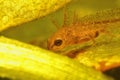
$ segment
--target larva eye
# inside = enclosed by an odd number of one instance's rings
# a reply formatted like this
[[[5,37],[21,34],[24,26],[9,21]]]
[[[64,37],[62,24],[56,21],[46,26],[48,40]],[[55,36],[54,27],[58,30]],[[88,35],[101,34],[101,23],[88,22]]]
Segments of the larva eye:
[[[64,42],[60,39],[54,41],[54,45],[59,46]]]

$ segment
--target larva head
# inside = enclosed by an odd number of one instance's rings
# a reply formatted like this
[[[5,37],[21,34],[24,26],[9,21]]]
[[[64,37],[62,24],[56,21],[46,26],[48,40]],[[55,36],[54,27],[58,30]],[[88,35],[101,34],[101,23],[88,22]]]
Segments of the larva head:
[[[70,41],[71,40],[67,38],[69,38],[68,32],[68,28],[67,27],[63,27],[60,29],[55,33],[53,33],[55,34],[51,36],[48,40],[48,49],[54,51],[58,51],[62,49],[68,45]]]

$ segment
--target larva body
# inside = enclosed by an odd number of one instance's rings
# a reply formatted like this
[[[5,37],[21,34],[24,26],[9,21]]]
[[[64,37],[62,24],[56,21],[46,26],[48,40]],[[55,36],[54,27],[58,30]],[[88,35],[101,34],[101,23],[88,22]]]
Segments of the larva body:
[[[99,26],[101,25],[90,25],[92,26],[88,25],[84,25],[76,24],[77,25],[72,25],[67,27],[63,27],[56,32],[50,39],[49,37],[48,44],[48,49],[52,50],[53,51],[58,51],[68,46],[75,44],[80,44],[87,41],[91,40],[95,40],[93,39],[96,38],[100,33],[105,31],[105,28],[101,27]]]

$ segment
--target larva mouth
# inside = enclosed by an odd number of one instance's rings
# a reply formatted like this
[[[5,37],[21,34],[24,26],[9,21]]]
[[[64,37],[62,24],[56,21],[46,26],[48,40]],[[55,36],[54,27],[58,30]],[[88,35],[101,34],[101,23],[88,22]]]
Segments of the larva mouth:
[[[47,42],[47,49],[50,50],[50,43],[48,39]]]
[[[52,44],[51,43],[48,39],[47,44],[47,49],[53,51],[55,51],[53,49],[54,45]]]
[[[53,52],[53,46],[55,45],[48,45],[47,49],[48,47],[48,50],[52,50]]]

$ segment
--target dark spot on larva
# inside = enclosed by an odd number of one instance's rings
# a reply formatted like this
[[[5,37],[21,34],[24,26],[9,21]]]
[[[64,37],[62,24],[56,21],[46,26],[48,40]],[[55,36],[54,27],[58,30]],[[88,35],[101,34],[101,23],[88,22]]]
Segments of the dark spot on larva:
[[[98,37],[99,36],[99,32],[97,31],[96,30],[95,37]]]

